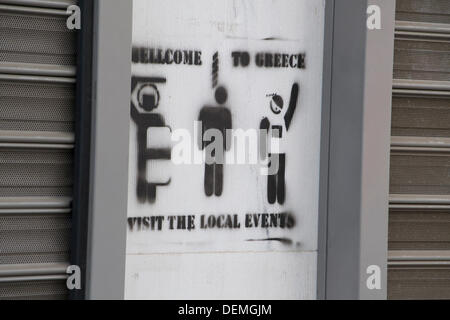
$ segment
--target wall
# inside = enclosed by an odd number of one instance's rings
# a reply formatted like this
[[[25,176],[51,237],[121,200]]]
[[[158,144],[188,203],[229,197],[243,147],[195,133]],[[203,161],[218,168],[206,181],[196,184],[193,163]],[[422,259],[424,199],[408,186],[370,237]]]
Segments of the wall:
[[[221,298],[274,299],[312,299],[316,297],[317,243],[323,47],[325,1],[310,0],[258,1],[189,1],[135,0],[133,12],[133,50],[130,141],[127,251],[125,297],[136,299],[160,298],[207,299]],[[200,118],[215,124],[242,130],[258,129],[264,118],[284,128],[279,152],[285,155],[285,190],[279,192],[273,204],[267,176],[261,175],[262,163],[225,164],[222,184],[216,175],[213,188],[205,181],[204,164],[173,164],[178,144],[169,137],[179,129],[184,129],[193,140],[195,136],[194,122]],[[224,223],[219,227],[202,223],[202,216],[206,221],[223,217]],[[221,85],[228,91],[226,102],[215,94]],[[281,96],[284,108],[279,116],[271,111],[280,101]],[[290,122],[285,121],[290,106],[297,106]],[[190,159],[202,154],[195,141]],[[215,117],[200,117],[202,110],[210,110]],[[227,154],[237,150],[235,141]],[[249,53],[250,61],[246,59],[245,53]]]

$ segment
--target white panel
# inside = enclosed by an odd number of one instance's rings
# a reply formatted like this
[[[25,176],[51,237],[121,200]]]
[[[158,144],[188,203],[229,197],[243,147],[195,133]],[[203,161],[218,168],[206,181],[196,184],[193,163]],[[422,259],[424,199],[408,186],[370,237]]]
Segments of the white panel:
[[[185,298],[210,297],[214,287],[221,286],[215,297],[268,298],[314,298],[315,294],[319,178],[324,15],[325,1],[309,0],[215,1],[134,0],[132,88],[131,106],[130,149],[127,255],[127,296],[142,298],[173,298],[175,294]],[[194,161],[204,156],[197,146],[195,124],[204,110],[215,114],[203,122],[220,120],[224,126],[229,111],[233,130],[257,130],[263,118],[268,118],[272,130],[276,124],[284,128],[279,152],[286,156],[285,202],[281,196],[273,205],[268,196],[268,178],[260,172],[266,167],[259,158],[257,163],[234,164],[229,157],[224,165],[223,192],[208,197],[204,185],[205,165],[201,163],[177,165],[167,159],[167,150],[145,149],[156,145],[148,140],[157,139],[145,126],[167,126],[167,136],[185,130],[191,139],[190,158]],[[250,58],[248,66],[236,65],[235,52],[247,52]],[[209,218],[232,223],[230,227],[203,227]],[[222,85],[227,91],[227,101],[222,104],[215,94]],[[283,101],[283,110],[279,115],[271,111],[280,96]],[[292,120],[289,124],[283,116],[296,105]],[[226,157],[238,152],[238,144],[234,141]],[[189,51],[193,56],[191,63],[183,63]],[[178,222],[180,216],[185,217],[188,229]],[[163,167],[157,160],[148,158],[163,158],[167,165]],[[153,191],[151,183],[163,183]],[[170,62],[162,64],[158,54]],[[218,67],[217,73],[213,72],[215,60]],[[179,53],[180,62],[172,62]],[[137,180],[147,178],[141,186]],[[219,272],[225,268],[233,272]],[[256,148],[252,154],[259,155]]]

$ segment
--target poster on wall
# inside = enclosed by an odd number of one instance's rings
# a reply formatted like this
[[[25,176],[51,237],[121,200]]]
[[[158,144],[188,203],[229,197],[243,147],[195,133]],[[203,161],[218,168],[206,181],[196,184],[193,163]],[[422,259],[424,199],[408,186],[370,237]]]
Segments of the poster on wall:
[[[134,0],[131,95],[130,100],[130,137],[127,254],[142,255],[155,253],[245,251],[316,251],[317,247],[323,46],[324,1],[308,0],[263,1],[159,0]]]

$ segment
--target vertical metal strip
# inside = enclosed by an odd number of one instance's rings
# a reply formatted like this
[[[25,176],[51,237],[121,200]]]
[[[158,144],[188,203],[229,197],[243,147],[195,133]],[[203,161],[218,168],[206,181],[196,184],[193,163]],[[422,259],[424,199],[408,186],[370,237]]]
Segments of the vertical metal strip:
[[[321,300],[326,299],[326,281],[327,249],[327,231],[328,209],[328,186],[330,146],[329,147],[330,135],[330,122],[332,82],[333,35],[334,27],[334,12],[335,0],[327,0],[325,10],[324,47],[324,51],[322,95],[322,123],[320,161],[319,211],[318,251],[317,272],[317,299]]]
[[[381,28],[367,31],[366,52],[363,125],[361,193],[361,203],[360,266],[360,278],[359,299],[387,299],[387,266],[388,234],[389,178],[392,91],[394,39],[396,0],[369,0],[367,5],[374,5],[380,8],[381,16]],[[379,278],[377,284],[375,277]]]
[[[71,290],[69,299],[80,300],[86,297],[87,244],[88,240],[89,204],[90,198],[90,170],[91,136],[92,88],[93,33],[93,21],[94,1],[90,0],[80,0],[79,4],[81,11],[81,29],[78,33],[77,46],[77,73],[76,96],[75,125],[74,176],[72,224],[71,251],[70,264],[79,266],[81,270],[82,284],[80,290]]]
[[[328,195],[328,209],[326,227],[326,299],[357,299],[359,295],[359,279],[361,204],[361,180],[364,95],[366,39],[366,20],[367,0],[339,0],[335,2],[333,28],[333,40],[331,74],[331,86],[329,134]]]
[[[318,282],[319,297],[327,299],[386,299],[387,232],[390,124],[390,119],[393,49],[393,15],[396,1],[386,0],[335,0],[333,28],[331,72],[327,76],[331,78],[330,91],[329,147],[328,181],[323,177],[320,183],[328,183],[327,195],[321,186],[321,199],[327,202],[327,213],[321,211],[318,266],[319,276]],[[372,4],[377,5],[381,8],[382,30],[367,30],[367,7]],[[380,279],[381,287],[377,288],[368,287],[366,282],[376,267],[381,273],[374,275]],[[326,157],[326,148],[322,146],[324,152],[321,157]],[[324,90],[328,90],[325,83]],[[326,205],[321,203],[322,208]]]

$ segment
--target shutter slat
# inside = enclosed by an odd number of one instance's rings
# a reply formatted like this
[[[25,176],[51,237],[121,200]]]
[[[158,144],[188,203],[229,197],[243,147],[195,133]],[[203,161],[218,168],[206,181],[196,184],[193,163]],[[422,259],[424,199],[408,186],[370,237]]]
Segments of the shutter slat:
[[[75,98],[76,78],[76,31],[67,29],[67,6],[77,2],[72,0],[0,0],[0,244],[0,299],[67,299],[68,292],[65,282],[67,275],[65,271],[69,262],[72,200]]]

